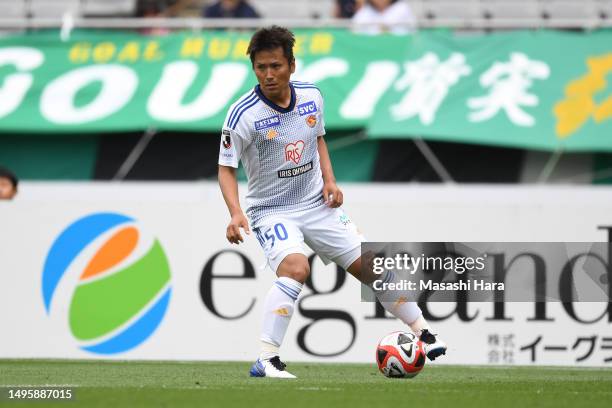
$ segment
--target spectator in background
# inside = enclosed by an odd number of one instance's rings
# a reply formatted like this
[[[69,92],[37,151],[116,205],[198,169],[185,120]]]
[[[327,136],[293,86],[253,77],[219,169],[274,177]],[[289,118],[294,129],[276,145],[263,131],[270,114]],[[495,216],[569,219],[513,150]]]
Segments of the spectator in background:
[[[407,34],[413,32],[416,26],[416,19],[412,10],[406,2],[399,0],[367,0],[365,4],[357,11],[352,20],[355,25],[355,32],[374,35],[385,32],[389,32],[395,34]]]
[[[136,10],[136,16],[144,18],[158,18],[173,17],[181,13],[183,9],[190,5],[195,0],[138,0]],[[141,33],[147,35],[163,35],[168,34],[171,30],[164,28],[157,28],[152,27],[140,31]]]
[[[136,14],[139,17],[173,17],[179,14],[187,7],[192,4],[194,0],[138,0]]]
[[[256,10],[245,0],[220,0],[215,3],[205,8],[202,15],[207,18],[258,18],[260,17]]]
[[[352,18],[356,12],[363,4],[364,0],[336,0],[334,14],[334,18]]]
[[[13,198],[17,194],[18,180],[14,173],[5,168],[0,167],[0,200],[9,200]]]

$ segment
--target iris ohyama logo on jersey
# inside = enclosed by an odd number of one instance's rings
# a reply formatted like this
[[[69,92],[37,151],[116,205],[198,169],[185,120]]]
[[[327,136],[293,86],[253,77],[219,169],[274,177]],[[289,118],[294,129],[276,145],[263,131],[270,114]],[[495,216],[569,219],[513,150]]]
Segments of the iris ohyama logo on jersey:
[[[313,163],[312,161],[300,166],[295,168],[284,170],[279,170],[278,173],[278,177],[281,178],[286,178],[298,176],[308,172],[312,170],[313,168]]]
[[[79,347],[83,350],[97,354],[109,355],[127,351],[138,346],[151,336],[161,322],[168,307],[171,291],[169,262],[158,239],[146,233],[138,221],[124,215],[115,213],[95,213],[76,220],[62,231],[52,244],[45,261],[42,277],[42,293],[45,308],[49,317],[61,325],[66,325]]]
[[[295,164],[299,164],[303,154],[305,146],[305,143],[302,139],[294,143],[289,143],[286,145],[284,150],[285,154],[285,161],[291,161],[295,163]]]

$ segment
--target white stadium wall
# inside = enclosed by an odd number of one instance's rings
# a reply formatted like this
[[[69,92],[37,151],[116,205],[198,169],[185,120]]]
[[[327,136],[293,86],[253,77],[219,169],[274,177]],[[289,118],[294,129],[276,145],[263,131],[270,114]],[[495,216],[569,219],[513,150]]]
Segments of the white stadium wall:
[[[265,261],[253,233],[242,246],[232,246],[225,241],[225,230],[229,217],[216,183],[23,183],[17,200],[0,203],[0,358],[79,358],[205,360],[253,360],[257,354],[262,301],[274,278],[270,269],[260,267]],[[554,242],[607,241],[609,232],[597,228],[612,225],[612,189],[591,187],[505,187],[483,186],[466,187],[344,184],[346,211],[369,240],[411,242],[466,241],[549,241]],[[605,303],[580,303],[571,307],[556,303],[507,303],[498,305],[495,313],[493,303],[429,303],[427,312],[439,320],[431,323],[449,344],[448,356],[440,364],[495,364],[597,366],[612,366],[612,313]],[[382,336],[403,326],[398,320],[384,317],[373,303],[361,303],[359,284],[351,277],[315,259],[313,266],[313,284],[302,292],[283,347],[283,358],[290,361],[374,362],[375,345]],[[93,220],[96,214],[116,214],[130,218],[141,239],[122,262],[106,271],[109,275],[144,259],[156,238],[167,258],[170,278],[132,280],[129,294],[121,300],[108,295],[89,305],[99,313],[89,321],[79,312],[92,298],[86,297],[96,276],[85,282],[81,276],[117,228],[82,238],[83,247],[72,252],[62,242],[67,227],[81,219]],[[129,316],[128,322],[114,328],[103,311],[115,317],[125,312],[120,308],[143,294],[154,279],[162,279],[159,291],[145,300],[150,314],[140,311]],[[148,330],[142,338],[111,343],[127,331]],[[201,284],[211,288],[201,292]]]

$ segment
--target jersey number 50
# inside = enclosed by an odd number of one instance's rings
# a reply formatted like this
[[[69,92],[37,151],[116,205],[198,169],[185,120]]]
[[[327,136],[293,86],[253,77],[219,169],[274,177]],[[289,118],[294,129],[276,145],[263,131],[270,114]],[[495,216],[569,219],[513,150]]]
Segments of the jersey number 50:
[[[259,228],[255,229],[256,234],[261,246],[265,247],[266,243],[270,241],[270,249],[274,246],[276,239],[283,241],[288,238],[288,234],[286,229],[282,223],[277,223],[274,227],[270,227],[262,233]]]

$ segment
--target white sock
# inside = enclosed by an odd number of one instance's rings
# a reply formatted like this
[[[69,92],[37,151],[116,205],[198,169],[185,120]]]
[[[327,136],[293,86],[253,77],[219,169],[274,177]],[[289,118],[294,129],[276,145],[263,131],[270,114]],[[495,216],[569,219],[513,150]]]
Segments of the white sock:
[[[280,277],[272,286],[267,295],[264,304],[264,310],[262,334],[260,339],[262,343],[262,348],[260,354],[260,359],[269,359],[278,355],[278,349],[282,343],[294,310],[294,305],[303,285],[295,280],[287,277]]]
[[[261,348],[259,358],[262,360],[268,360],[274,357],[279,355],[279,346],[263,341],[261,341]]]
[[[420,336],[422,330],[430,327],[422,316],[422,312],[417,303],[417,302],[408,301],[406,294],[399,291],[374,291],[377,298],[384,308],[393,315],[409,326],[415,335]],[[394,282],[397,280],[395,274],[388,270],[381,278],[384,283]]]
[[[431,329],[428,323],[423,317],[422,314],[417,320],[412,323],[409,324],[410,327],[414,334],[418,336],[419,338],[422,332],[422,331],[426,329],[431,332]]]

